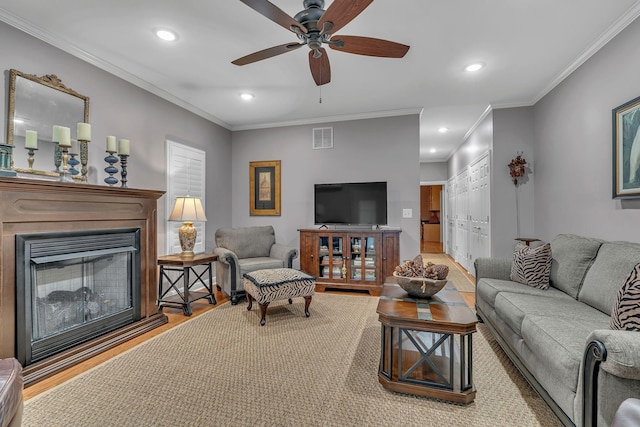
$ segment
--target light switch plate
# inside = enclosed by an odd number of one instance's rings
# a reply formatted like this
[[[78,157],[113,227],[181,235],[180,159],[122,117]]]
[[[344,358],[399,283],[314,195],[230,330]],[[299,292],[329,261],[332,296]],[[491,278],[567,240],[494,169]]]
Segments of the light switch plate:
[[[412,218],[412,209],[403,209],[403,218]]]

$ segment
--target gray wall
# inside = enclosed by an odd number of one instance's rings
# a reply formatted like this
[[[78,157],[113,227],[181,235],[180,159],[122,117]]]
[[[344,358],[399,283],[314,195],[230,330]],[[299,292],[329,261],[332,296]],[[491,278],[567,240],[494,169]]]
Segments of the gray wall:
[[[612,109],[640,95],[640,80],[637,73],[640,68],[640,20],[637,19],[534,106],[535,162],[535,233],[538,238],[549,240],[559,233],[572,233],[606,239],[640,242],[639,214],[637,210],[622,209],[620,202],[612,199],[612,134],[611,113]]]
[[[381,181],[388,181],[388,222],[390,226],[401,227],[401,259],[411,258],[419,252],[419,184],[420,180],[419,151],[419,115],[404,116],[328,123],[234,132],[232,157],[233,215],[232,227],[273,224],[278,242],[299,246],[298,229],[314,227],[313,189],[314,183]],[[282,184],[282,215],[278,217],[249,216],[249,161],[281,160]],[[334,149],[312,150],[312,127],[334,127]],[[413,209],[413,219],[402,219],[402,209]]]
[[[420,182],[440,182],[447,181],[448,178],[447,173],[447,162],[432,162],[428,163],[420,163]]]
[[[515,244],[514,237],[530,237],[534,236],[534,153],[533,113],[531,107],[499,109],[493,110],[493,143],[491,156],[492,172],[491,178],[492,255],[502,257],[511,257]],[[517,155],[520,151],[528,164],[524,179],[519,179],[517,188],[513,183],[509,173],[508,165]],[[516,204],[516,196],[519,209],[520,236],[517,231]]]
[[[448,178],[455,177],[469,164],[480,157],[492,148],[493,140],[493,114],[491,111],[479,124],[476,128],[459,148],[454,153],[448,161]]]
[[[92,126],[92,140],[89,155],[90,183],[104,185],[105,141],[107,134],[131,140],[131,154],[128,165],[128,187],[161,190],[166,190],[165,161],[165,139],[171,139],[204,150],[207,154],[207,186],[206,213],[208,218],[206,244],[208,250],[213,247],[213,234],[216,228],[231,221],[231,132],[219,126],[57,49],[0,21],[0,69],[4,70],[3,102],[0,106],[0,115],[3,119],[1,141],[5,141],[8,97],[8,70],[13,68],[25,73],[39,75],[56,74],[65,85],[80,93],[90,97],[90,122]],[[165,247],[165,201],[163,196],[158,205],[159,243],[158,252],[163,255]]]

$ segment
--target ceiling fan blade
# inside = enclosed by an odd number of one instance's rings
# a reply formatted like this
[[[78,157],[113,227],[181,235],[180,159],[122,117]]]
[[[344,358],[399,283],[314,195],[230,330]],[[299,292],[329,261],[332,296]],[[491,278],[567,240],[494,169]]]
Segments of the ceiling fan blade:
[[[330,22],[334,25],[326,32],[332,34],[342,28],[357,16],[373,2],[373,0],[335,0],[323,14],[317,25],[319,29],[323,28],[325,22]]]
[[[316,58],[315,56],[316,52],[312,50],[309,51],[309,63],[311,72],[316,85],[320,86],[329,83],[331,80],[331,72],[329,60],[326,50],[323,47],[317,50],[320,52],[320,56]]]
[[[240,66],[245,65],[269,58],[291,51],[295,50],[304,45],[303,44],[295,43],[289,43],[258,51],[232,61],[232,64]]]
[[[334,36],[330,41],[335,42],[341,41],[344,43],[335,43],[329,44],[330,48],[340,51],[355,54],[378,57],[399,58],[404,57],[410,47],[406,45],[381,39],[355,36]]]
[[[291,28],[291,26],[298,27],[303,33],[307,33],[307,29],[282,10],[267,0],[240,0],[240,1],[264,16],[288,30],[294,32]]]

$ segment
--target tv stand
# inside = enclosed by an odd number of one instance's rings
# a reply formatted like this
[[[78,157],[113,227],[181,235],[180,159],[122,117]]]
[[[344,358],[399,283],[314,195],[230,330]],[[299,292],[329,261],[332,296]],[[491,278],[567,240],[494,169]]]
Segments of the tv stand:
[[[392,275],[395,268],[399,263],[399,235],[402,230],[370,229],[351,227],[338,229],[300,229],[300,266],[301,270],[316,277],[316,290],[323,291],[327,288],[358,290],[367,290],[371,295],[379,296],[386,278]]]

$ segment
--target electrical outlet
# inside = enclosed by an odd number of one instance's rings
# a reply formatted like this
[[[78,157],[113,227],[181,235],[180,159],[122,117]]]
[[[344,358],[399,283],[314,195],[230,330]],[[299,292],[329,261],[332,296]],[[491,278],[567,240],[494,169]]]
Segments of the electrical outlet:
[[[412,209],[403,209],[403,218],[412,218]]]

